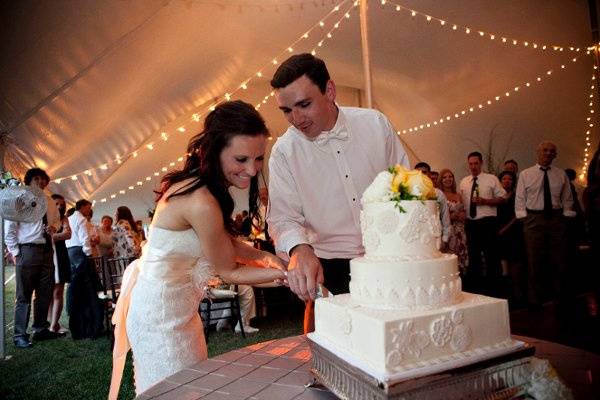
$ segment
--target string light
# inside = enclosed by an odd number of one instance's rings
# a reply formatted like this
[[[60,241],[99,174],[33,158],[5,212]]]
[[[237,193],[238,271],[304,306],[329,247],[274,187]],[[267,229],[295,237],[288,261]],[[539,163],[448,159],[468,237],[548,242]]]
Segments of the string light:
[[[563,52],[564,50],[568,50],[572,52],[578,52],[583,51],[581,47],[572,46],[550,45],[542,45],[529,41],[516,39],[506,35],[502,37],[501,43],[509,43],[515,46],[520,45],[529,48],[543,51],[549,48],[557,52]],[[439,22],[441,26],[445,26],[448,21],[405,6],[396,2],[389,0],[385,1],[381,1],[381,6],[386,7],[390,6],[395,8],[396,12],[400,12],[403,10],[410,12],[411,17],[423,17],[427,23],[434,20]],[[480,37],[494,41],[498,34],[496,34],[482,30],[476,30]],[[470,35],[473,29],[470,27],[452,23],[452,30],[458,31],[459,28],[465,32],[465,34]],[[589,52],[594,48],[583,48]]]
[[[587,175],[589,164],[590,159],[591,141],[591,133],[594,126],[594,117],[595,113],[594,100],[594,92],[596,88],[596,79],[595,72],[597,68],[597,65],[594,65],[594,70],[592,74],[590,88],[588,98],[590,100],[588,104],[588,114],[586,118],[585,127],[585,138],[581,171],[580,172],[579,177],[580,181],[585,182]]]
[[[350,0],[346,0],[331,9],[321,20],[312,26],[297,39],[278,54],[267,64],[263,66],[249,78],[245,79],[236,90],[218,97],[228,100],[239,90],[246,90],[254,77],[262,78],[263,74],[263,70],[278,64],[278,59],[289,53],[302,41],[308,39],[311,33],[317,28],[322,29],[325,25],[326,20],[339,11],[341,6],[347,4]],[[349,18],[349,11],[353,8],[359,6],[356,0],[336,23],[334,29],[337,29],[340,25],[340,20],[345,17]],[[142,144],[138,149],[123,156],[123,158],[133,157],[137,157],[139,149],[143,146],[148,147],[148,144]],[[192,122],[201,122],[202,113],[194,113],[191,117]],[[121,158],[111,160],[105,165],[117,164],[121,164]],[[57,178],[52,182],[59,184],[71,176]],[[181,126],[176,130],[182,133],[186,132],[185,126]],[[326,39],[331,39],[333,35],[331,33],[333,29],[326,34]],[[224,100],[221,100],[211,105],[212,109]],[[90,170],[105,169],[98,166],[88,169]],[[77,176],[83,174],[83,171],[72,175]],[[208,111],[212,110],[209,106]],[[151,146],[154,148],[156,143]],[[322,40],[324,42],[325,36]]]
[[[486,107],[484,104],[489,105],[487,106],[494,104],[490,98],[484,101],[477,102],[477,106],[470,106],[464,107],[461,111],[450,114],[435,120],[418,124],[412,127],[408,127],[397,131],[397,134],[417,133],[425,129],[433,127],[446,121],[450,121],[452,118],[457,119],[462,117],[467,114],[465,110],[472,112],[476,110],[482,110]],[[521,85],[514,85],[511,90],[504,91],[503,95],[497,95],[492,98],[496,101],[494,102],[499,102],[504,97],[510,97],[511,91],[515,93],[521,93],[520,89],[524,86],[526,88],[532,87],[529,81]],[[551,76],[553,70],[547,70],[545,75]],[[541,83],[542,79],[539,75],[535,80]],[[570,61],[574,63],[577,61],[577,56]],[[566,69],[566,66],[561,65],[561,71]]]

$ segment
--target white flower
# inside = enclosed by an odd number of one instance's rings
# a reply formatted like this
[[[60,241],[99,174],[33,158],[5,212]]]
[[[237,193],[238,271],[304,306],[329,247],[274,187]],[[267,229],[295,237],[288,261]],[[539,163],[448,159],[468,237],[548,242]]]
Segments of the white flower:
[[[379,173],[372,183],[367,187],[362,196],[361,202],[363,205],[368,203],[379,202],[384,202],[389,201],[391,194],[391,185],[393,176],[390,172],[386,170]]]

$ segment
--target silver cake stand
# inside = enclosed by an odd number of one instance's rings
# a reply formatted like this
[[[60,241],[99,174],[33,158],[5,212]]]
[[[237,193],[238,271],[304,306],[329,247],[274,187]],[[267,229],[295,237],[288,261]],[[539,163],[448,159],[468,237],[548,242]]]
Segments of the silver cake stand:
[[[326,387],[343,400],[358,400],[362,399],[375,400],[393,399],[412,400],[482,399],[491,400],[510,399],[528,383],[531,376],[530,361],[536,350],[533,346],[525,344],[515,351],[469,365],[443,371],[417,378],[383,382],[346,361],[312,340],[308,340],[312,354],[312,372],[317,382]]]

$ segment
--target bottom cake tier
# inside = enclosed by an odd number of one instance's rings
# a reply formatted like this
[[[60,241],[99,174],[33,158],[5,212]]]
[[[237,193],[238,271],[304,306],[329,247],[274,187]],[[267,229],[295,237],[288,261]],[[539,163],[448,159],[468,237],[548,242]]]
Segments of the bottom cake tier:
[[[355,303],[348,294],[319,299],[315,303],[315,332],[309,334],[309,338],[359,368],[383,381],[400,376],[413,377],[407,371],[422,371],[421,376],[432,369],[438,371],[444,367],[451,368],[497,356],[518,346],[510,337],[508,306],[504,300],[464,292],[460,303],[430,311],[386,310],[368,308]]]

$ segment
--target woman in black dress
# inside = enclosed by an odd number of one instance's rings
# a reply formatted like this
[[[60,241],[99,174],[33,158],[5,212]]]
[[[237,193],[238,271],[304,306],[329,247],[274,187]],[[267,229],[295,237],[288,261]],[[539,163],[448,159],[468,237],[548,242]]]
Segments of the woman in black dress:
[[[509,276],[511,281],[510,299],[518,303],[524,301],[525,297],[525,276],[524,254],[525,250],[524,245],[523,230],[521,222],[515,217],[515,191],[517,180],[516,175],[510,171],[503,171],[498,177],[503,187],[507,193],[506,197],[506,201],[497,207],[498,229],[498,245],[501,263],[504,276]]]
[[[55,250],[54,254],[55,276],[55,285],[53,291],[53,299],[49,311],[49,317],[51,324],[49,329],[54,332],[63,333],[59,321],[63,309],[64,289],[65,283],[70,282],[71,278],[71,273],[70,262],[67,249],[64,241],[71,238],[71,231],[68,219],[65,215],[66,209],[66,204],[63,196],[54,193],[52,197],[60,213],[61,225],[60,229],[52,236]]]

